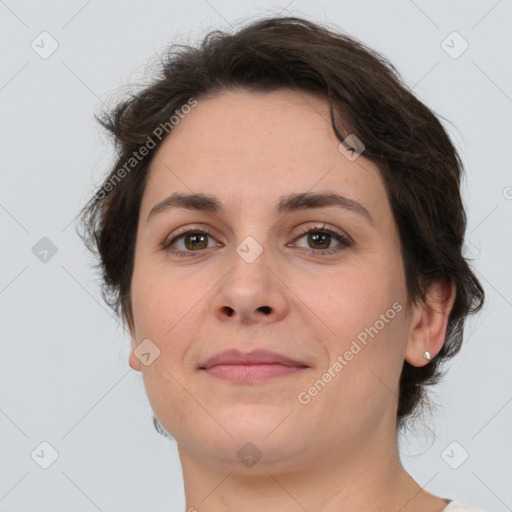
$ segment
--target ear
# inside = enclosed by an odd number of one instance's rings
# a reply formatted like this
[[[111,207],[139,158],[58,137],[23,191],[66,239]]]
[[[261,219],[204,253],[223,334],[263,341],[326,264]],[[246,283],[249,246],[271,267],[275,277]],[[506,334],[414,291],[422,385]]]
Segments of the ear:
[[[130,367],[136,371],[141,371],[141,363],[139,359],[134,355],[133,351],[137,345],[135,326],[131,304],[129,298],[125,301],[126,307],[125,306],[126,315],[126,319],[130,332],[131,342],[131,349],[129,359],[129,363]]]
[[[135,338],[131,337],[131,349],[129,359],[129,364],[132,369],[137,371],[141,371],[141,363],[139,359],[135,356],[133,350],[136,348],[137,344]]]
[[[424,366],[430,362],[424,357],[424,353],[428,352],[432,358],[439,353],[445,341],[448,319],[454,303],[456,292],[455,283],[438,280],[430,284],[424,302],[414,305],[412,311],[409,336],[405,354],[406,361],[416,367]]]

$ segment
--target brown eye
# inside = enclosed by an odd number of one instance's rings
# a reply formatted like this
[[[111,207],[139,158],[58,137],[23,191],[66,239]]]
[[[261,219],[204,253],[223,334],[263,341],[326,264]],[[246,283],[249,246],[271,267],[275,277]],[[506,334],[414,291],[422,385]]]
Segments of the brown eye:
[[[296,245],[305,249],[309,249],[310,254],[317,255],[325,255],[339,252],[345,248],[349,247],[353,244],[349,237],[345,235],[327,227],[325,225],[321,227],[317,226],[306,229],[296,240]],[[337,245],[331,246],[332,241],[337,241]],[[305,238],[305,242],[299,242]]]
[[[183,256],[195,256],[194,252],[198,255],[204,250],[216,246],[220,246],[220,243],[209,243],[209,239],[214,240],[212,236],[205,232],[196,230],[189,230],[165,242],[162,246],[163,250],[172,254]]]
[[[184,243],[186,248],[190,250],[203,249],[207,248],[208,244],[208,235],[201,233],[191,233],[193,234],[188,234],[184,236]]]
[[[312,232],[307,235],[308,243],[314,246],[311,248],[318,249],[325,249],[329,247],[331,240],[331,235],[326,233],[318,232]]]

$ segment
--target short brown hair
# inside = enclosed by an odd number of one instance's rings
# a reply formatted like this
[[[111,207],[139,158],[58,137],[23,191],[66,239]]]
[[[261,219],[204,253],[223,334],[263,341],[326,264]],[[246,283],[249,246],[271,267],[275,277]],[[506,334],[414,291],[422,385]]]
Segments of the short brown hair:
[[[355,135],[365,144],[364,157],[376,164],[385,182],[388,198],[399,231],[409,303],[425,299],[425,292],[432,281],[441,280],[455,283],[456,297],[449,317],[445,343],[440,351],[427,366],[415,367],[405,361],[401,375],[397,417],[399,427],[425,399],[425,386],[436,383],[442,374],[439,364],[460,350],[466,316],[481,309],[485,292],[463,256],[466,216],[460,192],[460,183],[463,170],[459,155],[434,113],[415,97],[403,83],[394,67],[383,57],[353,38],[297,17],[272,17],[255,21],[232,34],[216,31],[209,33],[198,47],[172,45],[163,57],[159,76],[148,86],[121,102],[97,119],[114,137],[118,151],[118,158],[109,175],[81,212],[82,236],[88,248],[99,253],[104,298],[128,324],[132,325],[130,290],[139,210],[152,156],[165,137],[156,140],[155,127],[165,126],[191,98],[199,99],[232,88],[241,88],[251,91],[269,91],[284,87],[321,94],[329,101],[332,128],[341,143],[350,133]],[[140,148],[150,140],[155,142],[148,154],[140,158]],[[126,164],[129,160],[134,165],[127,170]]]

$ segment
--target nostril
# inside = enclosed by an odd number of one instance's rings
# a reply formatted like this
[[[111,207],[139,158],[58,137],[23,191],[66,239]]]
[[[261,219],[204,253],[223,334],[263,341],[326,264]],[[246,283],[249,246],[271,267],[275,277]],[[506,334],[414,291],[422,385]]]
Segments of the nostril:
[[[271,312],[271,308],[267,306],[264,306],[257,308],[262,311],[262,312],[266,314],[270,314]]]
[[[232,316],[234,312],[235,311],[231,308],[227,306],[225,306],[224,308],[223,306],[223,310],[228,316]]]

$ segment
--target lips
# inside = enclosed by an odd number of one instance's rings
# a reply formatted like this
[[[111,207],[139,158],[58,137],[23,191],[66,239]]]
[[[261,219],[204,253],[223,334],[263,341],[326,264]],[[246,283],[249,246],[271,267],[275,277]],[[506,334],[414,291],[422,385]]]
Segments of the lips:
[[[258,349],[252,351],[248,353],[244,353],[234,349],[230,349],[219,353],[210,358],[199,367],[208,375],[222,380],[240,384],[253,384],[284,376],[295,374],[308,367],[308,366],[287,356],[270,351]]]
[[[235,349],[231,349],[218,353],[200,365],[200,369],[207,369],[219,365],[255,365],[276,364],[291,367],[306,367],[308,366],[299,361],[294,360],[282,354],[270,351],[258,349],[245,353]]]

